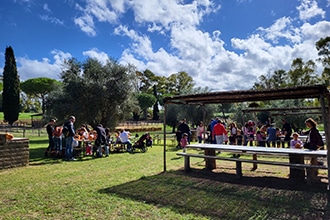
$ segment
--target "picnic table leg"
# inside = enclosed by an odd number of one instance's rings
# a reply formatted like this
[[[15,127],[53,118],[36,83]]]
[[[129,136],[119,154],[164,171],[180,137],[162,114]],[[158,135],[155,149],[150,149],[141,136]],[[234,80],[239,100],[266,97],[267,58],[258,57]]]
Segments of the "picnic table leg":
[[[187,173],[190,169],[190,157],[189,156],[185,156],[184,159],[184,169]]]
[[[307,183],[310,184],[317,182],[318,169],[314,168],[308,168],[310,169],[306,169],[307,177]],[[315,156],[311,156],[310,161],[311,165],[316,165],[318,164],[317,157]]]
[[[242,162],[240,161],[236,161],[236,174],[238,178],[242,178]]]
[[[290,170],[289,179],[295,182],[303,182],[305,179],[305,171],[306,170],[297,168],[291,167],[290,166]],[[293,164],[304,164],[304,156],[302,155],[293,154],[289,154],[289,162]]]
[[[216,168],[216,161],[215,159],[207,158],[205,160],[206,169],[208,170],[212,170]],[[207,155],[211,156],[215,156],[216,155],[215,150],[211,150],[207,149],[204,154]]]
[[[253,169],[252,167],[253,172],[255,169],[256,171],[258,167],[257,163],[253,163]],[[253,160],[257,160],[257,154],[253,154]]]

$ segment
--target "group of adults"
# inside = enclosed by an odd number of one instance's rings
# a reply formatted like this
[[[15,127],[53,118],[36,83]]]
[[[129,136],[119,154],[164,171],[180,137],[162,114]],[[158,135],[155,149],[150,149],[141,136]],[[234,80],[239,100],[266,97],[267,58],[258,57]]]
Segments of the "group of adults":
[[[82,144],[86,144],[87,143],[90,148],[91,144],[88,143],[95,142],[91,149],[86,149],[90,155],[97,157],[109,156],[109,146],[112,141],[115,144],[124,144],[127,146],[127,150],[130,151],[132,144],[130,140],[130,133],[124,129],[116,132],[116,140],[111,140],[110,128],[104,128],[102,124],[99,124],[90,130],[86,124],[82,124],[80,128],[76,130],[74,124],[76,120],[75,116],[70,116],[66,122],[62,125],[56,125],[56,120],[52,119],[47,123],[46,129],[48,136],[48,146],[45,152],[45,156],[48,157],[50,152],[55,151],[55,156],[60,157],[64,156],[65,160],[72,161],[76,160],[74,153],[74,147],[80,148]],[[62,148],[63,142],[65,147],[64,155],[62,155]]]
[[[282,119],[282,127],[275,127],[275,122],[274,124],[270,118],[265,124],[258,124],[251,120],[250,120],[244,124],[241,129],[238,128],[235,122],[231,122],[228,127],[225,122],[220,120],[220,118],[216,118],[211,120],[209,124],[206,127],[203,122],[200,122],[196,128],[197,137],[199,144],[203,141],[206,143],[222,144],[241,145],[247,146],[248,145],[252,146],[275,147],[307,148],[313,150],[322,149],[324,144],[321,136],[317,128],[317,123],[312,118],[308,118],[305,122],[307,130],[300,133],[294,132],[291,125],[286,119]],[[192,133],[186,119],[181,120],[177,129],[176,135],[178,143],[177,148],[182,148],[181,144],[183,136],[187,135],[187,143],[190,143]],[[299,139],[299,134],[308,136],[304,142]]]

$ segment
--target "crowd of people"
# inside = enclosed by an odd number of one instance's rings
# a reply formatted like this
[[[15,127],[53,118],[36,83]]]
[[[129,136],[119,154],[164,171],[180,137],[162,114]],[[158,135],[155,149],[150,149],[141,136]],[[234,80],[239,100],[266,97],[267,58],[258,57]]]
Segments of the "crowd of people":
[[[45,152],[45,158],[51,155],[59,158],[63,157],[65,160],[72,161],[76,160],[76,157],[81,154],[82,145],[85,145],[85,154],[97,157],[108,157],[110,152],[110,146],[116,147],[117,146],[124,146],[128,152],[132,152],[132,148],[139,148],[143,145],[150,146],[152,145],[152,139],[149,133],[145,133],[138,141],[132,144],[130,132],[123,129],[118,130],[112,134],[109,128],[105,128],[102,124],[99,124],[93,128],[83,123],[80,128],[76,129],[75,128],[74,124],[76,120],[75,116],[70,116],[66,122],[62,125],[56,125],[56,119],[50,119],[46,126],[46,130],[48,135],[48,146]],[[74,149],[81,149],[75,151]]]
[[[306,149],[313,150],[324,149],[324,143],[321,135],[317,128],[317,123],[312,118],[308,118],[305,123],[307,130],[300,133],[294,132],[290,124],[286,119],[282,119],[282,127],[275,127],[275,122],[274,124],[270,118],[265,124],[258,123],[258,124],[251,120],[244,124],[240,130],[236,123],[232,122],[227,126],[225,122],[220,120],[219,118],[216,118],[211,120],[207,127],[204,126],[203,122],[200,122],[196,128],[196,135],[199,143],[223,144],[265,147],[269,147],[301,149]],[[177,148],[183,148],[183,151],[186,152],[186,147],[191,141],[192,132],[185,119],[183,119],[179,124],[176,134],[178,142]],[[318,170],[314,168],[306,170],[309,172],[308,176],[313,180],[317,180]],[[312,156],[309,162],[313,165],[319,165],[324,162],[319,161],[317,157]],[[300,135],[308,136],[303,142],[300,138]],[[232,157],[240,157],[240,154],[233,154]],[[253,159],[257,160],[257,155],[253,155]]]
[[[251,120],[247,121],[240,129],[235,122],[231,122],[228,126],[224,121],[217,118],[211,120],[209,124],[206,127],[202,121],[195,128],[198,143],[231,144],[229,145],[259,146],[262,147],[302,148],[306,148],[314,150],[322,148],[324,145],[320,134],[316,127],[316,123],[311,117],[305,121],[306,127],[310,129],[299,134],[294,132],[290,124],[286,119],[282,119],[282,126],[275,127],[275,122],[274,124],[270,118],[265,124],[255,122]],[[183,148],[191,142],[192,132],[185,118],[179,122],[176,133],[177,143],[177,148]],[[307,136],[304,144],[299,138],[299,135]]]

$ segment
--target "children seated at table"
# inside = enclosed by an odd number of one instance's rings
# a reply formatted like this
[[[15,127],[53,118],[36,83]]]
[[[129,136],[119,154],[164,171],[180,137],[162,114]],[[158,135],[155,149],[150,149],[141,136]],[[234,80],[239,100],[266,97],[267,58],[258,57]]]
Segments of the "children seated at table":
[[[302,148],[303,144],[303,143],[299,138],[299,136],[297,132],[296,132],[292,134],[293,138],[290,142],[290,148],[295,148],[299,149]]]

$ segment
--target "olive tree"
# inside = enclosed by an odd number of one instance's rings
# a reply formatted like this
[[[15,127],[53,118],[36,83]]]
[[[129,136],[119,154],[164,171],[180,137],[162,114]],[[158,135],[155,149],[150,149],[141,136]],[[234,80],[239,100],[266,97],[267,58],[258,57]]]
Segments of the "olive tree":
[[[82,63],[75,59],[71,59],[64,62],[64,68],[61,74],[63,82],[63,86],[61,90],[54,93],[49,101],[49,108],[53,109],[53,113],[59,118],[64,119],[70,115],[75,115],[78,123],[87,123],[94,125],[99,123],[109,127],[114,127],[118,121],[126,118],[132,111],[136,104],[136,100],[132,98],[131,89],[131,83],[130,79],[132,74],[134,74],[134,67],[120,65],[116,60],[110,60],[104,65],[97,60],[91,58]]]

